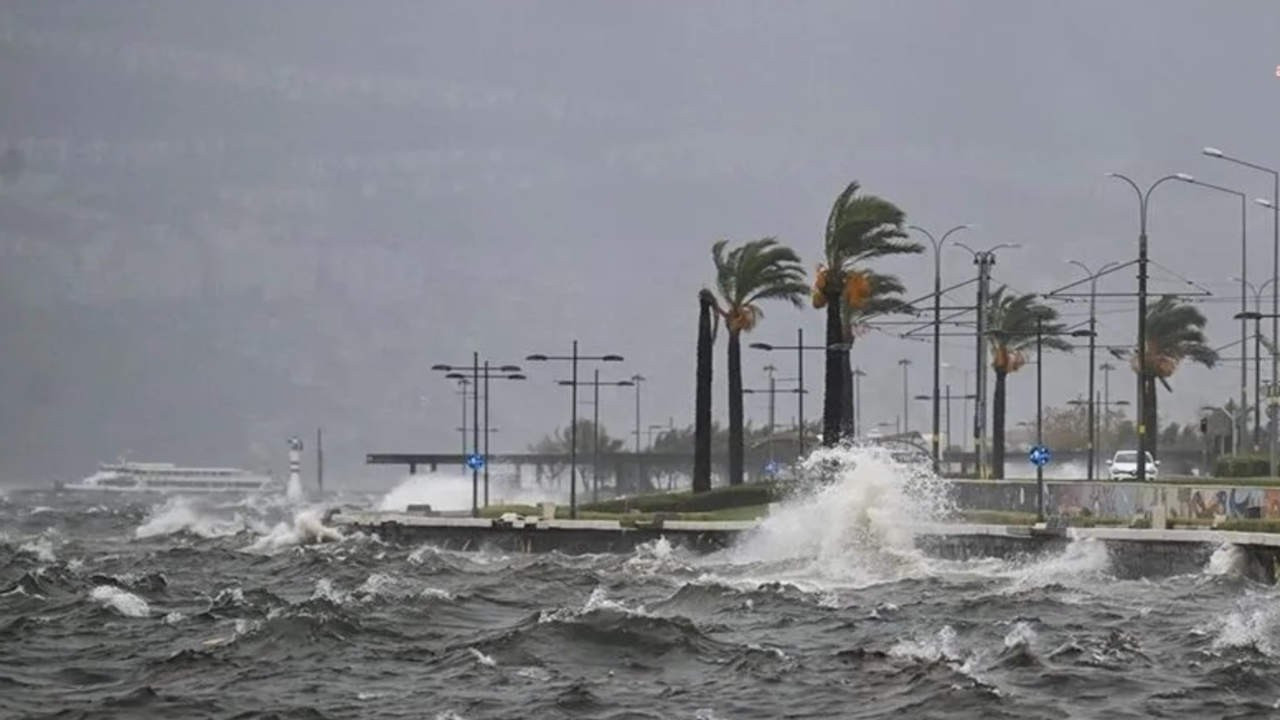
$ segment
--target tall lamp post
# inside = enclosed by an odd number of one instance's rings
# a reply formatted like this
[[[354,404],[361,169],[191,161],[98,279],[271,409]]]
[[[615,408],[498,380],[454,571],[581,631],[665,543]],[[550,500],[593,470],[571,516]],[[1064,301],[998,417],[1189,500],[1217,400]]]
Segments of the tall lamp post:
[[[1232,156],[1215,147],[1206,147],[1201,151],[1205,155],[1269,174],[1273,182],[1273,193],[1270,201],[1260,199],[1255,202],[1273,211],[1273,269],[1272,278],[1272,342],[1280,342],[1280,311],[1280,269],[1280,216],[1276,212],[1280,205],[1280,170]],[[1276,423],[1273,417],[1269,434],[1271,461],[1271,471],[1274,476],[1276,463]],[[1272,352],[1271,365],[1271,376],[1273,384],[1280,375],[1277,371],[1277,356]]]
[[[1277,416],[1277,406],[1269,404],[1268,408],[1269,424],[1269,443],[1270,467],[1271,475],[1275,476],[1277,468],[1277,436],[1280,429],[1280,420]],[[1280,306],[1276,306],[1277,290],[1280,290],[1280,282],[1275,279],[1280,276],[1274,273],[1271,281],[1275,281],[1272,288],[1273,303],[1272,324],[1273,333],[1272,343],[1280,344],[1280,335],[1277,335],[1277,318],[1280,318]],[[1255,203],[1271,211],[1274,220],[1273,229],[1280,227],[1280,196],[1270,201],[1261,198],[1255,199]],[[1273,351],[1271,355],[1271,382],[1273,386],[1280,381],[1280,375],[1277,375],[1277,353]],[[1276,247],[1277,253],[1274,257],[1280,257],[1280,235],[1278,235]],[[1274,175],[1275,171],[1267,170]]]
[[[578,351],[578,342],[576,338],[572,343],[572,354],[567,356],[554,356],[543,354],[532,354],[527,356],[526,360],[532,362],[567,361],[571,363],[571,414],[570,437],[571,442],[570,453],[570,519],[577,519],[576,490],[577,483],[576,470],[576,442],[578,367],[579,362],[583,361],[598,362],[621,362],[625,359],[621,355],[613,354],[590,356],[580,355]]]
[[[919,226],[909,224],[908,228],[921,233],[930,239],[934,252],[934,288],[933,299],[934,303],[933,342],[933,369],[932,432],[933,437],[932,446],[934,472],[938,473],[940,458],[939,440],[940,424],[939,412],[940,372],[941,365],[940,358],[940,319],[942,288],[940,253],[946,241],[951,234],[969,228],[969,224],[960,224],[946,231],[940,239],[936,239],[930,232]]]
[[[599,390],[600,386],[621,387],[627,387],[636,386],[636,382],[629,380],[601,382],[599,378],[599,370],[595,369],[592,382],[564,380],[558,381],[560,386],[580,385],[587,385],[593,387],[593,410],[592,477],[592,502],[598,502],[599,484]]]
[[[1170,180],[1181,180],[1177,175],[1166,175],[1153,182],[1144,193],[1137,183],[1127,176],[1120,173],[1112,172],[1108,176],[1125,182],[1136,192],[1139,202],[1138,292],[1138,326],[1137,331],[1138,359],[1137,426],[1138,444],[1136,478],[1139,482],[1146,480],[1146,465],[1147,429],[1145,425],[1145,402],[1143,397],[1147,372],[1146,357],[1147,289],[1148,242],[1147,227],[1150,197],[1157,187]]]
[[[1247,195],[1243,192],[1199,180],[1185,173],[1178,173],[1177,178],[1184,182],[1234,196],[1240,200],[1241,245],[1240,250],[1241,265],[1240,286],[1240,314],[1247,313],[1247,289],[1248,283],[1247,260]],[[1241,319],[1240,326],[1241,350],[1242,356],[1240,382],[1240,395],[1242,408],[1248,408],[1248,366],[1247,319]],[[1242,437],[1246,434],[1248,413],[1242,415],[1245,424],[1238,431]]]
[[[943,447],[943,459],[945,459],[951,444],[951,399],[958,399],[966,401],[975,397],[974,395],[966,393],[958,394],[952,394],[949,382],[944,388],[944,394],[942,397],[945,402],[944,413],[946,419],[945,424],[945,431],[946,443]],[[932,396],[924,395],[915,395],[913,399],[920,400],[930,400]]]
[[[768,429],[770,462],[774,462],[774,449],[773,434],[775,411],[775,396],[779,393],[792,393],[801,395],[808,392],[802,388],[778,389],[776,383],[783,379],[775,378],[770,374],[770,383],[768,388],[745,388],[741,391],[746,395],[755,394],[768,395],[769,401]]]
[[[473,453],[480,463],[468,462],[472,472],[472,517],[479,517],[480,470],[482,466],[484,473],[484,505],[488,506],[489,470],[487,461],[489,432],[488,424],[489,406],[489,379],[498,379],[522,380],[526,378],[516,365],[504,365],[491,369],[490,361],[486,360],[481,365],[478,352],[473,352],[473,362],[471,368],[471,383],[474,391],[473,398],[472,426],[473,434]],[[461,381],[467,379],[465,366],[442,364],[432,365],[432,370],[447,372],[446,378]],[[480,416],[479,397],[482,392],[485,398],[484,419],[484,444],[482,448],[480,439],[481,425],[478,420]]]
[[[1087,412],[1088,434],[1087,446],[1088,457],[1087,480],[1093,480],[1096,461],[1097,436],[1095,430],[1095,409],[1094,405],[1095,385],[1096,319],[1096,303],[1097,281],[1109,269],[1120,264],[1113,261],[1100,267],[1096,272],[1078,260],[1071,260],[1068,262],[1083,269],[1088,277],[1090,284],[1089,329],[1092,333],[1089,340],[1088,408]]]
[[[641,450],[641,384],[648,379],[638,374],[634,374],[630,379],[635,387],[635,428],[634,432],[635,436],[635,451],[638,455]]]

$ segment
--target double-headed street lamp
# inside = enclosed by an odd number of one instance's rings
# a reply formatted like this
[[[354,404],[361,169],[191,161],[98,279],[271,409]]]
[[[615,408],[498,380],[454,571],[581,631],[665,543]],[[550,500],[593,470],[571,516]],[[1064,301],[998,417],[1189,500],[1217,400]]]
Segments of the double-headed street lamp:
[[[1153,182],[1144,192],[1134,180],[1120,173],[1112,172],[1108,176],[1123,181],[1135,190],[1139,201],[1138,288],[1138,325],[1137,332],[1138,358],[1137,423],[1138,446],[1136,472],[1136,479],[1141,482],[1146,480],[1146,455],[1147,439],[1145,421],[1144,381],[1147,373],[1146,356],[1147,290],[1148,241],[1147,228],[1150,197],[1156,188],[1169,180],[1182,180],[1176,175],[1166,175]]]
[[[478,352],[473,352],[472,374],[470,379],[473,390],[473,409],[472,418],[473,440],[473,459],[469,458],[467,464],[472,470],[472,516],[479,517],[479,471],[483,466],[484,476],[484,503],[487,508],[489,494],[488,431],[489,415],[489,379],[521,380],[526,379],[516,365],[504,365],[491,369],[490,361],[486,360],[482,365],[479,360]],[[461,381],[468,378],[464,373],[467,367],[442,364],[432,365],[432,370],[447,372],[446,378]],[[480,416],[478,404],[482,386],[485,400],[484,415],[484,444],[482,449],[480,439],[480,423],[476,421]]]
[[[1269,440],[1269,475],[1274,476],[1276,472],[1277,457],[1276,422],[1276,414],[1274,410],[1269,410],[1271,429]],[[1244,321],[1255,320],[1255,337],[1260,334],[1259,321],[1264,318],[1276,318],[1278,314],[1270,313],[1265,314],[1255,311],[1250,312],[1246,311],[1235,315],[1233,319],[1240,319]],[[1255,375],[1255,424],[1260,421],[1258,410],[1262,403],[1260,391],[1260,379]],[[1242,402],[1242,407],[1247,418],[1247,404]],[[1275,386],[1275,378],[1273,377],[1271,385]],[[1273,350],[1272,355],[1274,361],[1276,354]],[[1268,396],[1272,396],[1272,391],[1268,391]],[[1257,434],[1255,426],[1255,443]]]
[[[1261,401],[1261,376],[1260,372],[1262,351],[1261,342],[1260,321],[1266,316],[1261,313],[1261,295],[1268,285],[1274,284],[1275,277],[1258,286],[1248,281],[1244,282],[1254,296],[1254,311],[1239,313],[1232,319],[1255,320],[1254,339],[1254,391],[1255,405],[1253,443],[1255,448],[1260,440],[1261,430],[1261,417],[1260,413]]]
[[[570,518],[575,520],[577,516],[576,499],[576,433],[577,411],[578,363],[582,361],[605,362],[621,362],[625,359],[621,355],[613,354],[608,354],[596,356],[583,356],[578,353],[578,340],[573,340],[572,345],[572,353],[567,356],[554,356],[543,354],[532,354],[527,356],[526,360],[532,362],[567,361],[571,363],[571,414],[570,437],[571,441],[570,454],[571,459],[570,474]]]
[[[1094,480],[1097,441],[1094,404],[1095,392],[1096,314],[1097,280],[1112,268],[1116,267],[1120,264],[1114,261],[1103,265],[1096,271],[1091,270],[1088,266],[1076,259],[1068,261],[1084,270],[1090,285],[1089,328],[1091,332],[1089,345],[1088,404],[1088,457],[1087,480]]]
[[[768,388],[745,388],[741,391],[745,394],[757,394],[768,395],[769,399],[767,434],[769,438],[769,445],[770,463],[774,463],[774,445],[773,438],[775,422],[775,398],[778,393],[791,393],[802,395],[808,392],[802,388],[778,389],[777,382],[791,379],[787,378],[775,378],[770,372]]]
[[[932,440],[934,471],[937,472],[940,457],[939,442],[940,423],[939,412],[940,373],[941,369],[940,352],[940,319],[942,288],[940,253],[948,237],[954,233],[969,228],[969,224],[961,224],[947,230],[940,239],[935,239],[930,232],[919,226],[909,224],[908,228],[924,234],[931,242],[934,252],[934,286],[933,361]]]
[[[1095,397],[1088,401],[1078,399],[1068,400],[1067,404],[1075,407],[1088,406],[1091,412],[1089,433],[1093,439],[1089,442],[1093,442],[1095,448],[1101,449],[1101,437],[1106,434],[1103,428],[1103,418],[1108,416],[1110,407],[1122,407],[1131,405],[1128,400],[1111,401],[1098,396],[1102,393],[1095,393]],[[1104,363],[1100,368],[1114,367]],[[1094,479],[1092,468],[1088,479]],[[1091,463],[1096,456],[1096,453],[1091,453]],[[1101,411],[1096,413],[1093,409],[1100,406]],[[1109,431],[1109,421],[1106,427]]]
[[[600,386],[619,387],[627,387],[636,386],[636,382],[632,380],[610,381],[601,382],[599,378],[599,370],[595,369],[592,382],[580,381],[560,380],[557,384],[564,386],[576,385],[593,387],[593,408],[592,483],[592,502],[598,502],[599,480],[599,390]]]

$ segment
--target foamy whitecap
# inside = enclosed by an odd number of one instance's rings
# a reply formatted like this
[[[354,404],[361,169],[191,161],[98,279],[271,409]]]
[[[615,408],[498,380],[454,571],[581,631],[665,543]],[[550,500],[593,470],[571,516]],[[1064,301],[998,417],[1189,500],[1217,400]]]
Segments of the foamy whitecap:
[[[43,563],[54,563],[57,559],[54,549],[54,545],[51,539],[46,536],[42,536],[31,541],[24,543],[17,549],[34,557],[39,561]]]
[[[1036,633],[1026,621],[1018,621],[1004,638],[1004,646],[1011,649],[1020,646],[1029,647],[1036,638]]]
[[[149,604],[139,596],[114,586],[102,585],[94,588],[90,594],[91,598],[105,607],[111,609],[124,616],[137,618],[149,616],[150,612]]]
[[[1105,543],[1092,538],[1072,541],[1061,553],[1047,556],[1024,565],[1016,565],[1001,573],[1013,578],[1013,583],[1004,592],[1011,593],[1058,584],[1078,588],[1086,584],[1092,586],[1100,574],[1107,572],[1111,566],[1110,556]]]
[[[955,630],[949,625],[945,625],[933,636],[920,639],[901,640],[893,645],[888,652],[891,657],[895,657],[932,662],[943,660],[959,662],[961,657],[955,646],[957,636]]]
[[[1272,595],[1250,593],[1243,598],[1236,609],[1226,614],[1218,633],[1213,642],[1213,648],[1219,650],[1229,648],[1253,648],[1267,655],[1276,655],[1274,639],[1280,631],[1280,611],[1276,604],[1276,597]]]
[[[478,663],[483,666],[493,668],[497,666],[497,662],[490,656],[474,648],[468,648],[469,651]]]
[[[145,539],[164,536],[182,532],[187,532],[202,538],[214,538],[234,535],[246,529],[245,519],[237,512],[230,518],[222,518],[198,508],[191,499],[184,497],[174,497],[152,511],[150,515],[134,532],[135,539]]]
[[[609,599],[604,588],[597,586],[588,597],[581,609],[575,610],[571,608],[562,607],[552,611],[544,610],[540,612],[538,622],[542,623],[567,621],[595,611],[612,611],[624,614],[641,617],[648,617],[649,613],[642,607],[630,608],[619,602]]]

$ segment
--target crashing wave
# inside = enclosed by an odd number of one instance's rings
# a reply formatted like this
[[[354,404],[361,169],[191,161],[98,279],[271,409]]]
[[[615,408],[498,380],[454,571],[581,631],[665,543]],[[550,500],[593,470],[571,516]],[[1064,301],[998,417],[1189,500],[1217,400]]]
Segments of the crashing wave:
[[[134,594],[113,585],[101,585],[94,588],[89,597],[106,608],[113,610],[122,616],[136,618],[147,617],[150,613],[150,607],[144,599]]]
[[[296,512],[292,522],[280,522],[268,532],[246,548],[246,552],[262,554],[274,554],[285,549],[298,546],[340,541],[345,537],[336,529],[324,525],[320,509],[311,508]]]

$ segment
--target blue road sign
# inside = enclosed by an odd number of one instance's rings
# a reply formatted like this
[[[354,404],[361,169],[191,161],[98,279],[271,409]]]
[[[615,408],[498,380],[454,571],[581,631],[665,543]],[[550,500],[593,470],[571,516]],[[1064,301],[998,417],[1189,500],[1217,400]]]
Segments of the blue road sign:
[[[770,460],[764,467],[764,472],[768,475],[776,475],[780,468],[779,464],[775,461]]]
[[[1036,445],[1031,448],[1028,456],[1031,463],[1037,467],[1041,467],[1049,463],[1052,457],[1051,452],[1048,448],[1042,445]]]
[[[485,459],[481,454],[473,453],[466,458],[466,463],[469,468],[473,470],[479,470],[483,468],[485,464]]]

